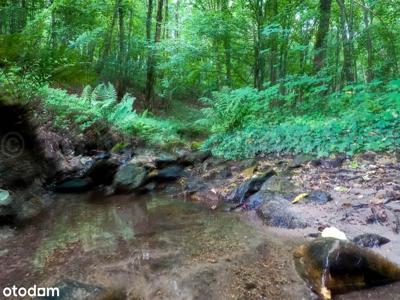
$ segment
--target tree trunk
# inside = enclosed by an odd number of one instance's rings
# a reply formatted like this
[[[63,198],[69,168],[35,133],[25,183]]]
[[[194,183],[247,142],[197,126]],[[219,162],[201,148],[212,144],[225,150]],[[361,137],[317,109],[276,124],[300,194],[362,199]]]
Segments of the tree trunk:
[[[146,91],[146,103],[148,104],[148,108],[151,109],[154,107],[154,89],[156,81],[156,72],[155,68],[156,60],[156,52],[155,48],[157,43],[160,41],[161,35],[161,31],[163,15],[163,6],[164,0],[159,0],[157,1],[156,24],[153,49],[150,49],[150,59],[148,62],[147,74]]]
[[[345,5],[344,0],[336,0],[339,6],[340,14],[340,20],[342,33],[343,47],[343,59],[342,76],[346,84],[354,83],[353,64],[353,60],[352,43],[351,36],[349,31],[350,25],[348,20],[347,13]]]
[[[167,39],[169,36],[168,20],[169,18],[169,5],[168,0],[165,0],[164,20],[163,31],[163,39]]]
[[[369,10],[371,9],[366,6],[365,0],[362,0],[363,8],[363,17],[365,29],[366,39],[367,61],[367,66],[366,79],[368,83],[372,81],[374,77],[373,70],[373,47],[371,34],[372,16],[372,14],[370,19],[370,14]]]
[[[119,8],[120,6],[121,0],[116,0],[115,3],[113,15],[111,20],[111,24],[109,30],[106,35],[104,42],[103,52],[102,55],[102,60],[104,61],[106,59],[110,52],[112,44],[112,37],[115,25],[118,15]]]
[[[230,50],[231,44],[231,39],[230,34],[231,33],[227,32],[224,37],[223,43],[225,58],[225,67],[226,71],[225,80],[225,84],[229,87],[231,86],[232,82],[231,75],[232,71],[231,58],[231,48]],[[228,0],[223,0],[222,7],[222,11],[224,15],[224,17],[229,18],[228,4]]]
[[[278,45],[277,34],[273,33],[271,38],[270,41],[270,47],[269,68],[269,77],[271,85],[275,85],[277,82],[277,55]],[[275,20],[278,14],[278,5],[277,0],[271,0],[271,16],[272,20]]]
[[[175,28],[174,30],[175,38],[178,38],[179,36],[179,28],[180,20],[179,18],[180,0],[176,0],[175,9]]]
[[[254,87],[258,89],[258,90],[262,90],[263,88],[265,72],[265,61],[263,51],[264,50],[263,45],[263,40],[262,31],[263,29],[265,16],[264,11],[264,4],[263,0],[255,0],[255,6],[254,10],[255,16],[255,23],[256,29],[255,27],[254,42]]]
[[[125,79],[126,77],[124,64],[125,60],[125,37],[124,14],[124,10],[121,4],[118,9],[119,27],[119,50],[118,61],[119,73],[118,75],[116,88],[117,92],[117,97],[120,101],[126,92],[126,88]]]
[[[327,37],[329,30],[330,22],[331,8],[332,0],[320,0],[319,7],[319,22],[315,45],[314,68],[315,72],[319,72],[325,65],[326,55]]]
[[[153,71],[151,70],[153,65],[152,58],[153,57],[152,52],[151,31],[152,20],[153,4],[153,0],[148,0],[147,7],[146,28],[146,38],[148,50],[147,65],[147,75],[145,91],[145,101],[144,106],[149,109],[150,107],[152,96],[152,73]]]

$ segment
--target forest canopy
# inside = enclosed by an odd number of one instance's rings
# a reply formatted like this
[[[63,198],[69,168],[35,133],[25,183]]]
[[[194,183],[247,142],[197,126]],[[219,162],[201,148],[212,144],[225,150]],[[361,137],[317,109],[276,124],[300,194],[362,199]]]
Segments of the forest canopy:
[[[96,118],[103,118],[125,132],[133,132],[157,143],[186,143],[182,128],[208,134],[204,147],[213,149],[214,154],[230,157],[251,157],[260,153],[313,153],[327,155],[337,152],[353,153],[366,150],[388,150],[397,148],[400,103],[399,56],[400,46],[400,1],[350,0],[282,0],[151,0],[143,1],[121,0],[1,0],[0,5],[0,80],[3,96],[28,100],[35,94],[42,99],[46,108],[58,111],[58,117],[82,125]],[[104,91],[108,93],[94,96],[87,100],[90,93]],[[88,108],[84,117],[78,115],[83,106]],[[115,117],[116,111],[125,117]]]

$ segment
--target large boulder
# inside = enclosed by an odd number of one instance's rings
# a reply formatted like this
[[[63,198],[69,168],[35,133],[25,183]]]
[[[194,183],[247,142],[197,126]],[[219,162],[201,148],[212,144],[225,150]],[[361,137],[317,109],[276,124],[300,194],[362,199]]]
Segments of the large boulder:
[[[113,184],[114,188],[117,193],[129,193],[135,191],[142,186],[147,182],[147,169],[141,165],[137,164],[128,163],[128,164],[121,166],[117,172],[115,176]]]
[[[307,282],[312,289],[324,299],[331,299],[333,295],[342,293],[357,289],[380,285],[400,280],[400,267],[381,256],[366,249],[362,248],[351,242],[330,238],[318,238],[309,243],[300,246],[294,252],[294,256],[296,268],[301,277]]]
[[[267,197],[260,206],[257,210],[258,216],[263,220],[264,224],[269,226],[276,227],[291,229],[300,228],[304,228],[308,226],[308,224],[295,214],[295,213],[290,207],[290,202],[282,195],[278,193],[270,192],[269,193],[263,192],[263,197]]]

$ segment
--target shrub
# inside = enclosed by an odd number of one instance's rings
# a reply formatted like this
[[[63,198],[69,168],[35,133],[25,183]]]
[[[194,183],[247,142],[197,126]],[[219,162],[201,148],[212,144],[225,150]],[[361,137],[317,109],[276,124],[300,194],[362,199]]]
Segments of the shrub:
[[[399,145],[400,81],[393,81],[386,84],[379,82],[373,82],[369,85],[361,84],[347,87],[340,93],[323,94],[302,100],[307,103],[299,103],[293,107],[284,104],[277,107],[265,108],[271,101],[269,95],[273,95],[269,89],[259,92],[250,89],[217,93],[212,100],[207,100],[210,105],[207,114],[209,124],[214,124],[213,133],[202,147],[211,149],[215,155],[222,156],[230,159],[253,157],[260,153],[281,153],[285,154],[310,153],[320,156],[325,156],[335,153],[344,153],[352,154],[357,152],[370,150],[374,151],[395,150]],[[235,107],[239,102],[248,107],[242,108]],[[324,110],[309,108],[318,106],[324,106]],[[301,110],[303,106],[308,106],[308,110]],[[226,120],[224,120],[224,109],[226,109]],[[283,102],[286,97],[280,97]]]
[[[108,122],[112,126],[126,134],[134,134],[151,143],[163,146],[173,143],[181,142],[181,139],[177,132],[179,127],[175,122],[168,120],[163,120],[152,117],[137,114],[133,109],[135,98],[127,94],[118,103],[115,88],[110,84],[101,84],[93,89],[89,86],[85,88],[80,96],[68,94],[65,90],[57,89],[46,87],[41,89],[41,96],[44,102],[46,108],[54,112],[55,122],[58,126],[67,127],[76,124],[83,130],[96,122],[100,120]]]

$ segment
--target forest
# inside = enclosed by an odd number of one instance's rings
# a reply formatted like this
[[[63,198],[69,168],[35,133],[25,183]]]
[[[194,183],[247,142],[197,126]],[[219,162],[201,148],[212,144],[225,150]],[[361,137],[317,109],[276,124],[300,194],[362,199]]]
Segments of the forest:
[[[400,17],[400,0],[0,0],[0,295],[12,299],[109,300],[136,299],[343,299],[367,299],[398,300],[400,285]],[[57,287],[58,297],[25,297],[33,287]]]
[[[103,1],[58,0],[50,1],[3,1],[1,5],[0,36],[1,84],[4,95],[28,101],[36,94],[51,109],[62,111],[63,117],[74,114],[74,121],[84,127],[97,118],[104,118],[114,126],[126,132],[136,132],[146,140],[160,144],[185,143],[185,134],[200,134],[209,137],[202,146],[228,158],[252,157],[258,153],[270,152],[287,153],[314,153],[321,156],[337,153],[355,153],[367,150],[391,150],[396,146],[399,104],[399,74],[398,53],[400,48],[398,16],[400,5],[397,1],[348,0],[290,1],[265,0],[231,1],[131,1],[127,0]],[[97,99],[109,100],[107,104],[96,102]],[[93,103],[82,101],[94,96]],[[113,118],[105,109],[117,114]]]

